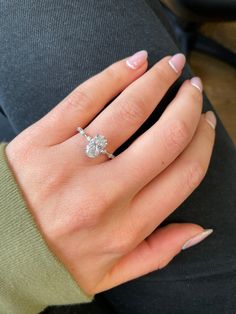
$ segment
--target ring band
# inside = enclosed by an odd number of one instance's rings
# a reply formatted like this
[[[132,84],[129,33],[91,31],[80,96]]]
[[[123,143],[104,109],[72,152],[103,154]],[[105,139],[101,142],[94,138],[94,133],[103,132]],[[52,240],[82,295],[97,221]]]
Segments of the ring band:
[[[78,127],[77,130],[80,134],[86,138],[89,143],[86,146],[86,147],[85,151],[87,156],[91,158],[94,158],[100,155],[101,154],[107,155],[108,158],[113,159],[115,156],[107,151],[105,148],[107,146],[108,142],[106,138],[102,135],[97,134],[96,136],[92,137],[86,134],[84,130],[80,127]]]

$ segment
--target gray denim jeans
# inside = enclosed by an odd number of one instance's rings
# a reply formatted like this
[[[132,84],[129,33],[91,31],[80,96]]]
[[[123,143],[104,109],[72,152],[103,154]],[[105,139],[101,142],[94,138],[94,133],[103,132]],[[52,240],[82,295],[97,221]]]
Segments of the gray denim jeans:
[[[171,29],[163,16],[158,0],[65,0],[0,0],[0,103],[15,132],[18,133],[44,115],[71,91],[74,87],[115,61],[142,49],[148,50],[150,66],[164,56],[176,53],[178,48],[171,35]],[[48,308],[45,313],[138,313],[193,314],[236,314],[236,191],[235,187],[236,169],[236,152],[232,142],[218,118],[216,132],[216,142],[209,170],[200,187],[163,223],[176,222],[195,222],[207,228],[212,228],[216,231],[207,241],[190,250],[182,252],[165,269],[156,271],[97,295],[92,304]],[[154,112],[130,140],[120,147],[117,152],[124,150],[132,140],[152,125],[160,116],[176,92],[181,82],[193,75],[187,66],[182,76],[171,89]],[[204,111],[213,108],[205,96],[204,103]]]

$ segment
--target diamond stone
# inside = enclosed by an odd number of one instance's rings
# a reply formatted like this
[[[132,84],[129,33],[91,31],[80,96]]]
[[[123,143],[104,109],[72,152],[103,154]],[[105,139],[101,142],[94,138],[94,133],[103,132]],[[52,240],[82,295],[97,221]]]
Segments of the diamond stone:
[[[86,152],[87,156],[91,158],[95,158],[97,156],[102,153],[103,149],[107,146],[107,140],[104,136],[97,134],[95,137],[91,138],[89,142],[86,147]]]

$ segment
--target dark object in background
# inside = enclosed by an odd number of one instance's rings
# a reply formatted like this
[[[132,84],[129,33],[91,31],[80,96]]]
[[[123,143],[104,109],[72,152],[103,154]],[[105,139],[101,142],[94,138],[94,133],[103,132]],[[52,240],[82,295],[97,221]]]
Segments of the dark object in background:
[[[5,141],[3,142],[8,142],[13,139],[16,135],[11,126],[8,119],[7,118],[4,113],[3,114],[0,106],[0,142]]]
[[[236,67],[236,54],[232,51],[208,37],[200,33],[199,28],[203,22],[209,22],[218,21],[225,22],[235,20],[236,22],[236,0],[161,0],[165,10],[167,17],[170,21],[174,29],[176,37],[180,45],[181,50],[186,54],[187,54],[194,49],[211,55],[235,67]]]

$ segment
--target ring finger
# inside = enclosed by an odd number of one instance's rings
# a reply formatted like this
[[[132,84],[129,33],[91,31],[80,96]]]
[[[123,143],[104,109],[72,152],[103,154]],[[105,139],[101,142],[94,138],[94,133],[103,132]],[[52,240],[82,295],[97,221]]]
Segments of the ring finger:
[[[152,112],[170,87],[179,76],[185,63],[185,58],[182,54],[178,54],[172,57],[166,57],[157,63],[147,72],[129,86],[107,107],[86,127],[85,132],[92,137],[98,133],[104,135],[108,141],[108,147],[106,151],[113,152],[131,136],[144,122]],[[73,146],[78,151],[78,135],[76,135],[68,140],[69,146]],[[93,162],[98,163],[108,158],[102,155]]]

